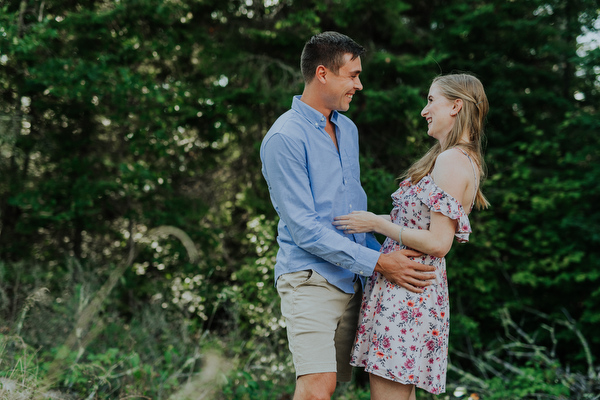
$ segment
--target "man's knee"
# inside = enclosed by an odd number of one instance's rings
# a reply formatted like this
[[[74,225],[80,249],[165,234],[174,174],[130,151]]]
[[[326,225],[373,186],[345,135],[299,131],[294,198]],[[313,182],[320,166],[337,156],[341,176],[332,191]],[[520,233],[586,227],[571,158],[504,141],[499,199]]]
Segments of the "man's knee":
[[[296,382],[296,388],[294,396],[294,400],[330,400],[336,388],[336,375],[335,371],[330,373],[323,373],[303,375],[298,378]]]

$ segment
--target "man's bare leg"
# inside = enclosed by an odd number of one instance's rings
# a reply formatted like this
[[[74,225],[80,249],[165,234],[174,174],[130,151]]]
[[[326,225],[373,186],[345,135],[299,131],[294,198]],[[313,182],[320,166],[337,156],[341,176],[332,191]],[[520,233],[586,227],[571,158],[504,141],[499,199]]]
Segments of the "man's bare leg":
[[[326,373],[319,373],[303,375],[298,378],[296,382],[296,387],[293,400],[330,400],[336,388],[336,372],[328,372]]]

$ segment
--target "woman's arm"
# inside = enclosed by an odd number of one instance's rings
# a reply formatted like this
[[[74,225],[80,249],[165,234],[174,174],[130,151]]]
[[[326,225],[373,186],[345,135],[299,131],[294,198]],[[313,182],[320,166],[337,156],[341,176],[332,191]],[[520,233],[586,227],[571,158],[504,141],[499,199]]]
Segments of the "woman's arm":
[[[382,218],[372,213],[364,211],[357,211],[347,215],[336,217],[333,223],[337,229],[343,230],[349,233],[375,232],[386,236],[394,240],[399,241],[399,236],[402,232],[402,243],[407,246],[420,252],[438,257],[443,257],[450,250],[457,222],[436,212],[432,213],[429,230],[410,229],[393,223],[387,218]]]
[[[452,245],[456,229],[457,221],[449,218],[438,212],[432,212],[429,230],[410,229],[406,228],[402,230],[402,243],[408,247],[415,249],[427,254],[437,257],[444,257],[449,251]]]
[[[359,211],[344,216],[336,217],[334,223],[338,229],[345,230],[349,233],[376,232],[398,241],[401,234],[401,242],[406,246],[424,253],[439,257],[445,256],[451,248],[456,230],[457,221],[445,216],[438,212],[432,212],[429,230],[412,229],[392,223],[389,216],[381,217],[369,212]],[[472,179],[472,171],[468,159],[458,152],[450,150],[443,153],[437,159],[432,175],[437,185],[444,191],[460,201],[464,202],[468,187]]]

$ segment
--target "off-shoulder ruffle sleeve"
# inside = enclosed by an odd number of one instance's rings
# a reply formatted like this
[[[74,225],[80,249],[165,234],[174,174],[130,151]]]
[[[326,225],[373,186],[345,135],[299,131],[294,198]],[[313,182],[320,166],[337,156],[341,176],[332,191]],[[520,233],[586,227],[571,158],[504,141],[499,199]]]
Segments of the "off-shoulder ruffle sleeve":
[[[393,199],[394,205],[402,207],[400,196],[403,192],[411,192],[412,197],[419,200],[433,212],[439,212],[448,217],[458,222],[455,234],[456,239],[460,242],[468,242],[471,231],[470,221],[460,202],[436,185],[431,176],[429,175],[421,179],[417,185],[412,185],[409,180],[405,180],[400,184],[400,188],[392,195]]]

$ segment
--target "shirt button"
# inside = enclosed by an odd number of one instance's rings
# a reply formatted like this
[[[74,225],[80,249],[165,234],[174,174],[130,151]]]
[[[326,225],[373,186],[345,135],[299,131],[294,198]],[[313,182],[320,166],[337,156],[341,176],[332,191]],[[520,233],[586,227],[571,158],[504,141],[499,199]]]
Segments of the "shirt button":
[[[359,274],[362,275],[365,273],[363,271],[359,271]]]
[[[352,208],[352,204],[349,204],[349,208]]]
[[[318,127],[320,125],[317,123],[315,123],[315,127]]]
[[[324,121],[324,117],[321,117],[321,121]]]

